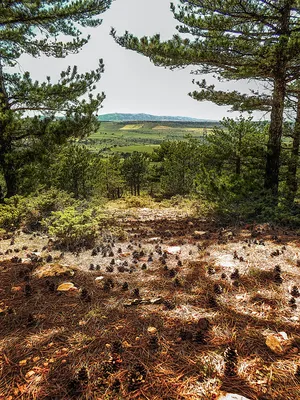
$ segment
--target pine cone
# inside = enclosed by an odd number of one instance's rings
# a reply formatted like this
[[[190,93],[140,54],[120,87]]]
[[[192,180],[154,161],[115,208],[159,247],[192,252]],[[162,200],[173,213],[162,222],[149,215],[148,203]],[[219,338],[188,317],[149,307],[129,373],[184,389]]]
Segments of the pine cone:
[[[214,286],[214,293],[217,294],[222,294],[223,292],[223,287],[219,284],[215,283]]]
[[[293,286],[291,291],[291,295],[294,297],[299,297],[300,295],[300,294],[299,290],[297,286]]]
[[[239,279],[240,277],[239,271],[240,270],[236,269],[235,270],[230,276],[231,279]]]
[[[225,376],[230,377],[235,376],[237,373],[237,367],[238,355],[236,349],[232,348],[233,347],[229,347],[225,350],[224,355],[225,366],[225,370],[224,372]]]
[[[89,379],[88,377],[88,373],[86,367],[83,367],[79,370],[78,375],[78,380],[83,383],[87,383]]]
[[[206,341],[206,333],[204,331],[200,330],[196,332],[194,337],[194,341],[199,344],[204,344],[208,343]]]
[[[279,272],[277,272],[276,274],[275,272],[274,278],[274,282],[279,285],[282,284],[283,280]]]

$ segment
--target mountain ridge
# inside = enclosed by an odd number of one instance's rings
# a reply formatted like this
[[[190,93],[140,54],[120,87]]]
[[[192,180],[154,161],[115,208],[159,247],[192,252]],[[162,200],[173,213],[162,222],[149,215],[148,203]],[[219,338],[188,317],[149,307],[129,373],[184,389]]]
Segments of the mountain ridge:
[[[108,122],[113,122],[142,121],[146,122],[150,121],[159,122],[165,121],[174,122],[197,122],[214,121],[207,119],[199,119],[191,117],[177,116],[158,116],[150,114],[140,113],[107,113],[109,114],[98,115],[99,121]]]

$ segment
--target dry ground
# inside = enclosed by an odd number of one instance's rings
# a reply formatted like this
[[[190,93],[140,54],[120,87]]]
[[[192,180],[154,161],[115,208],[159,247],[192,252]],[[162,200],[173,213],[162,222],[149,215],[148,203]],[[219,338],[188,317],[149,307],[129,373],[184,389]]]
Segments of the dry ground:
[[[300,337],[299,316],[300,298],[294,288],[295,304],[290,304],[292,286],[300,287],[299,237],[295,233],[267,225],[259,226],[219,227],[172,210],[159,210],[138,209],[130,214],[115,213],[116,225],[103,233],[96,248],[73,253],[55,250],[53,242],[45,235],[18,233],[0,240],[0,340],[0,400],[19,399],[59,400],[64,399],[149,399],[153,400],[198,399],[216,400],[221,391],[238,393],[252,399],[300,400]],[[36,277],[35,272],[44,264],[65,264],[77,267],[74,276]],[[268,334],[285,331],[289,339],[283,353],[277,355],[265,345]],[[79,290],[60,293],[56,286],[67,281],[73,282]],[[225,364],[224,354],[229,347],[237,357],[236,363],[234,355]]]

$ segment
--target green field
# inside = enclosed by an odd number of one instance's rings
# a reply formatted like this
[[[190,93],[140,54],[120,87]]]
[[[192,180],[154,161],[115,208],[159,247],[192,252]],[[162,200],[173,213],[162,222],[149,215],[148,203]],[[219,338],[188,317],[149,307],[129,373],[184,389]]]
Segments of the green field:
[[[150,153],[161,144],[164,140],[187,140],[188,137],[201,138],[210,133],[216,123],[205,123],[168,122],[138,122],[102,122],[98,131],[87,138],[81,140],[81,143],[87,146],[92,152],[100,152],[104,155],[108,155],[114,153],[131,153],[135,151]]]

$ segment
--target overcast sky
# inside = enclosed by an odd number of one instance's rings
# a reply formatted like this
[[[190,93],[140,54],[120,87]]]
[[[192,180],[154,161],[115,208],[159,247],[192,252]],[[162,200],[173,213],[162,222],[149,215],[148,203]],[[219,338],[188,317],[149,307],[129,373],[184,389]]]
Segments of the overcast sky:
[[[78,55],[72,55],[63,60],[46,58],[34,59],[24,55],[20,61],[20,71],[30,70],[34,79],[44,80],[47,75],[58,76],[60,71],[68,65],[76,64],[82,72],[96,67],[99,58],[104,58],[105,71],[98,86],[99,91],[105,91],[106,97],[100,114],[113,112],[130,113],[148,113],[158,115],[177,115],[208,119],[220,119],[225,116],[237,116],[237,113],[228,113],[226,107],[220,107],[208,102],[198,102],[188,97],[188,92],[196,88],[191,82],[194,76],[190,74],[191,68],[173,71],[160,67],[154,66],[147,58],[132,51],[127,50],[117,45],[109,34],[111,27],[116,28],[118,34],[122,34],[126,29],[138,36],[151,35],[160,32],[162,39],[171,38],[176,31],[175,27],[177,22],[170,10],[170,0],[115,0],[108,11],[102,15],[104,21],[100,27],[90,30],[92,37],[89,43],[82,49]],[[240,85],[231,82],[230,89],[240,89]],[[203,79],[198,75],[196,79]]]

